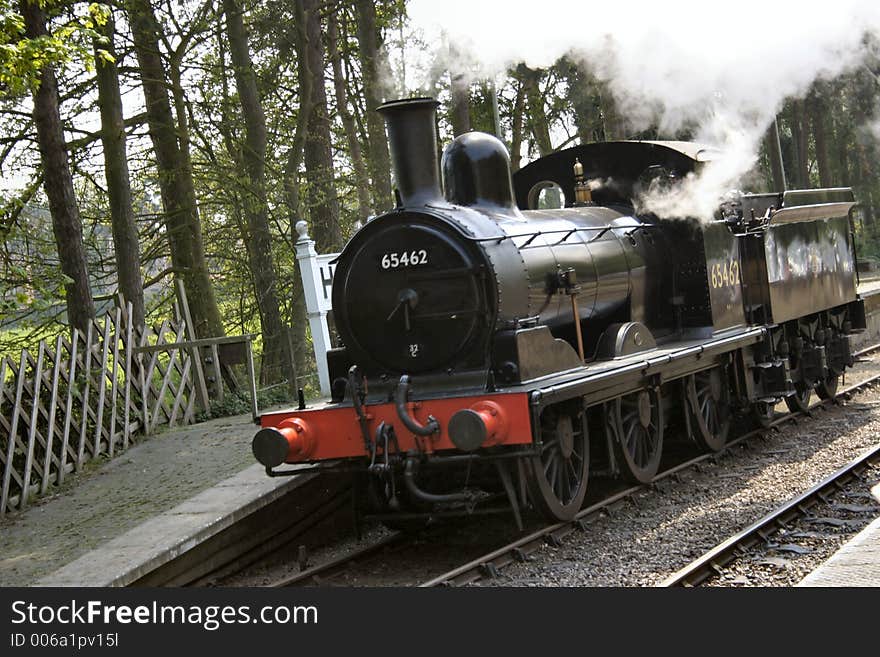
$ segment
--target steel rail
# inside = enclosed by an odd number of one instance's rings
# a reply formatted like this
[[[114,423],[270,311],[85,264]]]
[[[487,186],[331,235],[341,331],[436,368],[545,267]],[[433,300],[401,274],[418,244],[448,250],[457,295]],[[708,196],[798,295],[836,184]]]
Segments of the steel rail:
[[[179,574],[172,576],[176,586],[198,584],[211,580],[211,576],[221,572],[227,576],[268,555],[278,551],[317,524],[316,520],[331,516],[340,506],[338,501],[325,501],[311,516],[285,528],[280,526],[272,531],[272,537],[261,546],[253,546],[253,536],[235,541],[207,557],[212,562],[210,567],[205,567],[206,556],[199,555],[199,573],[188,577],[178,561],[167,564],[145,574],[142,579],[162,578],[162,570],[177,570]],[[534,549],[547,541],[555,542],[576,529],[584,529],[590,517],[601,510],[606,509],[644,487],[638,486],[626,489],[580,512],[574,521],[552,525],[518,540],[471,563],[472,569],[481,568],[487,573],[497,571],[497,564],[505,565],[511,561],[524,559],[528,543],[537,543]],[[269,586],[291,586],[308,581],[319,581],[331,577],[330,571],[335,568],[339,571],[344,570],[344,563],[366,558],[406,536],[395,533],[379,543],[368,546],[330,563],[313,567]],[[480,577],[471,578],[463,576],[467,569],[464,565],[421,586],[474,581]],[[671,476],[704,460],[717,458],[717,454],[706,454],[674,467],[658,475],[654,481]],[[880,342],[853,353],[856,358],[880,349]],[[763,429],[730,441],[726,449],[756,434],[768,431]],[[771,428],[792,420],[792,414],[779,417],[771,424]],[[868,383],[864,382],[841,392],[838,396],[842,396]],[[196,544],[189,551],[195,551],[202,544]],[[239,524],[247,523],[244,518]]]
[[[762,542],[767,542],[770,537],[796,518],[806,516],[810,509],[820,502],[827,502],[831,493],[836,492],[845,484],[860,476],[862,471],[875,464],[880,464],[880,444],[858,457],[811,488],[771,512],[753,524],[717,546],[658,584],[657,587],[690,587],[697,586],[716,575],[721,573],[724,567],[737,559],[748,549]]]
[[[214,569],[186,584],[190,586],[200,586],[237,575],[259,561],[268,560],[277,554],[285,552],[294,541],[302,539],[314,531],[325,521],[344,511],[350,504],[350,489],[344,487],[324,500],[305,516],[291,525],[286,526],[279,522],[279,529],[268,538],[249,549],[242,550],[242,542],[219,553],[214,559],[216,563]]]
[[[460,585],[476,581],[485,576],[496,576],[500,569],[516,561],[522,561],[548,541],[557,545],[567,535],[576,530],[585,531],[589,522],[601,511],[607,510],[647,486],[638,485],[629,487],[612,495],[581,511],[573,521],[549,525],[462,566],[424,583],[419,586]],[[322,584],[357,565],[374,558],[386,550],[405,542],[408,536],[402,532],[395,532],[367,546],[270,583],[269,587],[290,587]],[[650,486],[666,478],[675,478],[680,471],[688,469],[701,462],[719,458],[719,453],[700,454],[657,475]],[[804,413],[780,415],[769,427],[750,432],[732,440],[725,446],[725,450],[751,438],[793,421]],[[857,357],[880,350],[879,343],[853,353]],[[868,384],[863,382],[838,393],[838,397],[846,396],[859,387]],[[817,407],[831,404],[835,400],[826,400],[813,405],[808,413]]]
[[[327,562],[312,567],[290,576],[284,577],[269,584],[268,588],[278,588],[300,586],[311,584],[319,585],[339,574],[347,570],[353,565],[363,560],[367,560],[386,549],[401,543],[406,536],[403,532],[396,532],[384,537],[375,543],[366,546],[348,554],[335,558]]]
[[[573,520],[549,525],[530,534],[421,584],[420,587],[449,586],[460,586],[478,581],[486,576],[496,576],[501,569],[516,561],[524,561],[545,543],[558,545],[564,537],[575,531],[585,531],[589,522],[594,521],[599,512],[630,496],[667,478],[676,476],[680,471],[688,469],[699,463],[718,458],[720,454],[736,445],[788,423],[795,422],[802,416],[810,416],[815,409],[837,403],[837,399],[850,396],[855,392],[880,381],[880,374],[845,389],[837,394],[834,399],[816,401],[806,412],[786,413],[773,420],[768,427],[751,431],[729,442],[721,452],[702,454],[658,474],[650,484],[631,487],[580,511]],[[855,357],[880,349],[880,343],[853,353]]]

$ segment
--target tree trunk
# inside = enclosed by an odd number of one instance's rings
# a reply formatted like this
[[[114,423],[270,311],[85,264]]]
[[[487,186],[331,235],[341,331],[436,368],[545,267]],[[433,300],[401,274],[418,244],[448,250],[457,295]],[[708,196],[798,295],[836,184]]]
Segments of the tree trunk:
[[[289,370],[290,357],[286,332],[279,307],[277,279],[271,245],[272,240],[269,225],[265,170],[266,144],[266,122],[249,49],[248,37],[238,0],[223,0],[231,58],[238,95],[245,126],[245,145],[240,151],[247,179],[247,187],[242,191],[243,209],[247,222],[246,241],[249,266],[254,284],[255,299],[259,310],[263,340],[263,358],[261,372],[261,382],[266,385],[285,379],[291,380],[293,375]]]
[[[132,319],[134,327],[143,327],[145,319],[144,294],[139,251],[139,241],[132,203],[127,154],[126,136],[114,45],[114,24],[112,15],[103,27],[97,28],[108,41],[104,43],[94,40],[98,96],[101,118],[101,132],[115,256],[118,275],[119,288],[126,300],[132,303]],[[108,61],[101,56],[99,50],[106,50],[115,61]]]
[[[513,172],[517,171],[521,165],[521,155],[523,132],[523,125],[525,98],[525,88],[523,82],[518,81],[512,116],[511,164],[511,168]]]
[[[299,238],[295,228],[297,222],[304,219],[300,202],[299,171],[303,156],[305,138],[312,104],[312,80],[303,66],[298,66],[299,104],[295,131],[291,145],[286,155],[283,173],[284,198],[292,243]],[[307,338],[308,321],[301,275],[299,264],[294,260],[293,271],[289,273],[292,278],[290,326],[293,336],[293,359],[301,373],[313,372],[312,355]],[[285,46],[297,51],[297,57],[302,57],[302,49],[300,45],[306,38],[306,15],[302,0],[294,0],[294,25],[283,33],[286,39]]]
[[[875,240],[880,234],[880,221],[874,190],[876,178],[873,165],[874,159],[866,141],[853,135],[852,143],[854,147],[852,152],[853,184],[861,201],[868,234]],[[850,110],[851,125],[861,126],[866,124],[875,111],[876,80],[868,69],[861,69],[852,74]]]
[[[338,21],[336,15],[331,12],[328,16],[328,24],[327,33],[329,57],[332,65],[337,111],[342,121],[351,160],[354,171],[358,202],[358,217],[364,223],[372,212],[369,195],[369,181],[365,163],[362,156],[360,143],[354,119],[348,107],[348,96],[346,86],[346,77],[343,73],[342,58],[338,45],[339,38]]]
[[[798,187],[804,189],[810,187],[809,176],[808,138],[803,101],[796,100],[791,103],[791,123],[793,146],[795,178]]]
[[[339,204],[335,186],[331,138],[331,123],[328,115],[324,71],[324,58],[318,0],[303,0],[306,24],[306,41],[299,43],[299,65],[304,68],[304,75],[311,80],[313,99],[304,146],[304,159],[308,181],[305,197],[311,221],[311,231],[319,251],[330,251],[341,247],[342,239],[339,221]]]
[[[600,132],[601,119],[596,102],[595,93],[596,81],[589,76],[575,64],[569,62],[565,64],[568,93],[568,98],[574,112],[574,119],[580,143],[584,144],[597,141],[597,136]]]
[[[832,177],[828,145],[826,133],[827,107],[824,96],[824,85],[815,90],[808,99],[807,109],[811,120],[819,179],[821,187],[832,187]]]
[[[313,102],[312,77],[307,74],[307,68],[302,64],[303,52],[302,44],[306,39],[306,12],[303,0],[294,0],[294,28],[285,31],[285,45],[293,49],[301,61],[297,71],[299,87],[299,103],[295,131],[291,145],[286,155],[283,176],[284,195],[290,220],[291,235],[296,241],[296,235],[293,230],[297,221],[304,219],[300,200],[299,171],[303,157],[304,145]]]
[[[844,186],[849,186],[851,182],[850,168],[849,133],[846,125],[841,122],[835,121],[833,126],[835,151],[838,169],[837,182]]]
[[[528,123],[541,157],[551,154],[553,150],[543,96],[539,87],[540,71],[529,69],[523,66],[523,78],[528,105]]]
[[[619,114],[614,97],[606,84],[600,84],[600,104],[604,127],[604,136],[605,140],[621,140],[627,137],[624,123]]]
[[[74,190],[60,115],[60,100],[55,72],[48,66],[44,66],[40,74],[39,85],[33,94],[33,115],[43,170],[44,188],[48,199],[54,234],[62,271],[69,280],[64,284],[68,319],[71,326],[85,333],[88,325],[95,313],[89,282],[87,263],[82,240],[82,226]],[[45,14],[38,3],[27,0],[21,0],[20,9],[25,25],[26,36],[30,39],[37,39],[48,34]]]
[[[369,154],[369,165],[371,173],[374,200],[373,206],[379,213],[394,205],[390,174],[390,159],[383,118],[374,110],[382,103],[384,97],[379,70],[379,49],[375,2],[371,0],[354,0],[355,7],[364,92],[366,101]]]
[[[158,36],[159,27],[149,0],[127,0],[127,9],[140,71],[150,135],[157,163],[160,190],[164,206],[166,229],[175,275],[183,280],[197,336],[203,337],[223,335],[224,331],[206,264],[191,172],[181,151],[167,91],[168,81],[159,51]]]
[[[767,153],[770,164],[772,179],[772,189],[777,192],[785,191],[786,187],[785,177],[780,145],[778,126],[775,116],[765,136],[765,149]]]

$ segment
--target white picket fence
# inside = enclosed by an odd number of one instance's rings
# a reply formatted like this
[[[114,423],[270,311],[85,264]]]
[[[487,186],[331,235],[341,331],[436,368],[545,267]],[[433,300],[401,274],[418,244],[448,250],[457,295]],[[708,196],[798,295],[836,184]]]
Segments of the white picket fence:
[[[255,405],[251,335],[197,341],[187,321],[189,315],[183,295],[181,305],[175,304],[176,317],[145,329],[131,325],[131,305],[119,298],[115,308],[89,325],[85,335],[74,329],[72,336],[58,335],[54,341],[41,341],[35,352],[23,349],[18,357],[0,357],[0,437],[0,470],[2,474],[1,516],[12,509],[24,509],[31,497],[48,493],[50,487],[62,484],[66,475],[100,456],[111,457],[127,449],[138,436],[151,433],[161,426],[193,424],[199,410],[209,410],[208,383],[222,391],[218,344],[246,343],[247,365],[251,383],[251,402]],[[206,378],[204,370],[205,362],[213,364],[213,373]],[[213,356],[202,360],[201,349]]]

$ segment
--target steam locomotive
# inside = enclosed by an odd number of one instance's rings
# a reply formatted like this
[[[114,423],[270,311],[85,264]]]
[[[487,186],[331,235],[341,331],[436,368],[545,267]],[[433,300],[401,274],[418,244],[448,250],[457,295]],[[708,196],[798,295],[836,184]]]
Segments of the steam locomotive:
[[[552,520],[572,519],[583,503],[591,470],[648,483],[659,470],[667,424],[673,419],[700,448],[716,452],[725,446],[733,417],[747,413],[768,424],[779,400],[796,409],[806,407],[813,391],[823,398],[834,396],[840,375],[853,361],[848,335],[865,327],[865,308],[858,294],[851,212],[855,204],[851,189],[798,190],[767,194],[735,194],[720,205],[713,221],[659,216],[634,209],[642,190],[659,183],[671,190],[712,161],[713,151],[693,143],[632,141],[583,144],[534,161],[511,177],[509,154],[496,137],[472,131],[450,142],[438,163],[436,100],[408,99],[383,104],[397,189],[397,207],[373,219],[354,235],[337,260],[332,295],[336,328],[344,346],[327,352],[333,392],[328,402],[263,415],[251,448],[272,477],[304,471],[283,468],[285,463],[312,464],[315,470],[355,472],[358,494],[379,518],[407,520],[510,509],[520,523],[523,508],[533,508]],[[537,209],[556,193],[565,207]]]

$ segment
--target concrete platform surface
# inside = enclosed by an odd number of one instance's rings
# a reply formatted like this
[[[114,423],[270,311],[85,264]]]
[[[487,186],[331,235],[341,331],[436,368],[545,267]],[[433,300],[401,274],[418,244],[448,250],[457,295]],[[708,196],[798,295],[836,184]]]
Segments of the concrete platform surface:
[[[238,521],[279,498],[300,483],[299,477],[269,478],[261,465],[255,464],[176,506],[153,517],[37,581],[35,586],[126,586],[206,540],[218,534]]]
[[[877,518],[841,548],[826,562],[798,583],[798,587],[880,587],[880,518]],[[870,491],[880,501],[880,483]]]
[[[216,522],[223,504],[260,496],[286,482],[267,478],[259,465],[255,466],[249,445],[256,428],[249,415],[213,420],[151,436],[114,459],[69,478],[60,492],[37,502],[23,512],[9,514],[0,521],[0,586],[25,586],[49,582],[74,584],[79,571],[83,583],[110,583],[120,576],[124,566],[109,551],[105,559],[92,555],[92,563],[77,559],[108,542],[117,547],[126,542],[140,542],[151,549],[153,557],[176,541],[183,547],[180,536],[195,536]],[[169,535],[168,517],[170,513],[179,531],[184,524],[189,528],[182,534]],[[47,579],[50,574],[69,565],[61,580]],[[127,533],[145,523],[140,532]],[[160,547],[160,531],[166,543]],[[210,488],[210,494],[200,494]]]

